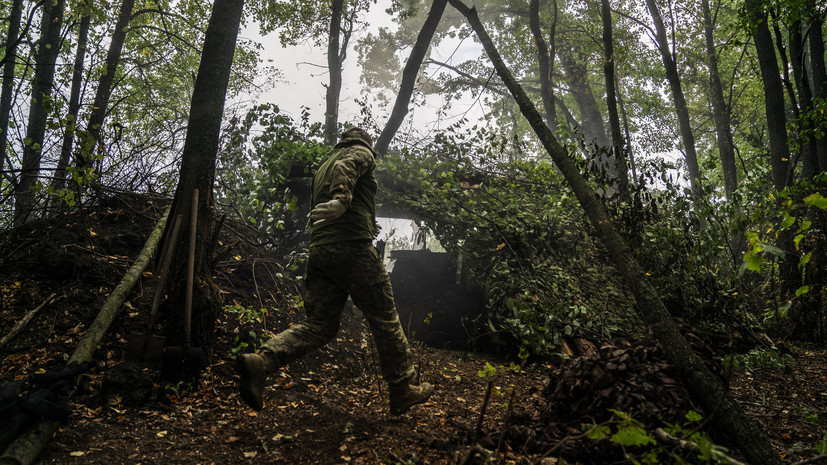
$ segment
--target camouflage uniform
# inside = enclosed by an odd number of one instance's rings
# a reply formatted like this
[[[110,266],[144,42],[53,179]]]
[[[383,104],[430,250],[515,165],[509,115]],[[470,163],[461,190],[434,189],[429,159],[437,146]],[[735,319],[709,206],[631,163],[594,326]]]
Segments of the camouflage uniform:
[[[408,343],[401,326],[394,302],[389,278],[377,251],[370,243],[377,233],[374,201],[377,185],[373,172],[375,167],[375,153],[371,147],[369,135],[346,135],[335,147],[330,157],[317,172],[313,180],[312,206],[334,199],[342,201],[348,208],[339,218],[320,226],[311,225],[311,239],[307,273],[308,290],[304,302],[307,318],[269,340],[262,348],[262,352],[270,356],[277,366],[282,366],[324,345],[335,337],[338,331],[343,308],[349,295],[368,321],[378,350],[383,377],[390,384],[407,384],[414,374]]]

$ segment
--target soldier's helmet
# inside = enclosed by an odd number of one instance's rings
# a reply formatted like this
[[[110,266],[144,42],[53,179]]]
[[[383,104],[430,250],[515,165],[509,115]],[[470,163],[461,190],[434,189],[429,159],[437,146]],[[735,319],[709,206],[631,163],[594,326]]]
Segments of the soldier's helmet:
[[[356,127],[351,127],[343,132],[340,138],[340,142],[349,139],[355,139],[360,140],[366,143],[371,147],[373,146],[372,138],[367,132],[360,128]]]

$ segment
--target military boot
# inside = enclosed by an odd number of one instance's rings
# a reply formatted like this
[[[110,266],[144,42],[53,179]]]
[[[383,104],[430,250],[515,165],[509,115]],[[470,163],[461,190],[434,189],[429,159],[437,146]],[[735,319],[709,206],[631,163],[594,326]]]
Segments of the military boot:
[[[263,396],[265,388],[265,382],[268,375],[277,369],[276,365],[270,356],[265,353],[255,353],[253,354],[242,354],[238,356],[235,361],[235,367],[236,371],[240,377],[239,387],[241,399],[255,410],[263,410]]]
[[[401,415],[407,412],[411,407],[424,402],[433,394],[433,388],[431,384],[427,383],[423,383],[417,386],[410,385],[408,381],[389,386],[390,408],[391,415]]]

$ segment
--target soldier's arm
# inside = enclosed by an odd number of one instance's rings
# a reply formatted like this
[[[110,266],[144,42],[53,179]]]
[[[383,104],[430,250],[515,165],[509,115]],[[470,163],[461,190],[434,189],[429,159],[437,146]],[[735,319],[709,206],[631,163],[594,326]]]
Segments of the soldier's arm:
[[[354,147],[348,148],[339,160],[335,162],[332,172],[330,192],[333,198],[342,201],[348,209],[351,205],[353,189],[359,177],[375,168],[375,162],[373,154],[369,150],[355,145]]]

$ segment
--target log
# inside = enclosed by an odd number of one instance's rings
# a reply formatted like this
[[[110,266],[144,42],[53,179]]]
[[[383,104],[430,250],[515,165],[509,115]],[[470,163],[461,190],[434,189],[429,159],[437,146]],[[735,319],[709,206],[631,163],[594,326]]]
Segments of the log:
[[[127,295],[137,282],[156,252],[158,244],[163,233],[170,210],[168,207],[150,235],[139,255],[105,302],[97,316],[84,335],[67,363],[80,363],[91,361],[95,350],[102,340],[118,313]],[[29,465],[34,462],[58,429],[59,422],[55,421],[43,420],[24,431],[7,449],[0,458],[0,465]]]
[[[9,342],[20,333],[39,311],[52,301],[56,294],[53,293],[37,307],[27,312],[21,320],[19,320],[7,335],[0,339],[0,348],[4,347]]]

